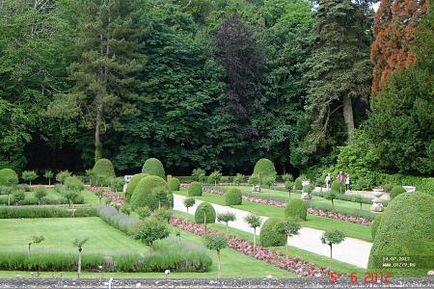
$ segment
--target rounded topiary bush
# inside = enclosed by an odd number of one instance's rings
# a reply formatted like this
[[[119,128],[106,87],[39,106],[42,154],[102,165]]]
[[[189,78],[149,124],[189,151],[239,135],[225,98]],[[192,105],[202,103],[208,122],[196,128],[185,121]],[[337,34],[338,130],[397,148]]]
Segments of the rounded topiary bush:
[[[102,158],[97,161],[94,166],[92,170],[93,174],[97,177],[106,178],[114,178],[116,177],[114,169],[112,162],[108,159]]]
[[[379,226],[381,222],[382,216],[382,214],[377,214],[371,226],[371,233],[372,239],[374,239],[377,232]]]
[[[285,217],[290,218],[305,220],[306,220],[307,216],[307,209],[305,204],[303,200],[299,199],[291,199],[288,203],[285,209]]]
[[[378,272],[389,272],[394,276],[426,276],[427,272],[434,267],[434,259],[428,257],[434,252],[434,237],[433,230],[434,210],[434,197],[424,193],[417,192],[409,194],[405,193],[398,196],[390,202],[384,212],[377,230],[369,258],[368,270]],[[408,256],[413,259],[410,262],[418,263],[416,268],[383,268],[383,256]],[[421,259],[416,256],[423,256]]]
[[[283,220],[278,218],[269,218],[264,224],[261,229],[260,234],[260,241],[261,245],[265,247],[282,246],[286,244],[287,239],[285,233],[283,229]]]
[[[242,203],[242,194],[240,189],[236,188],[229,188],[229,189],[225,194],[225,204],[229,206],[234,205],[241,205]]]
[[[202,187],[200,183],[198,182],[192,182],[189,187],[188,192],[188,196],[202,196]]]
[[[205,221],[205,213],[206,215],[206,222],[207,224],[211,223],[215,223],[216,215],[216,213],[212,205],[206,202],[202,202],[197,208],[195,212],[195,222],[198,224],[203,224]]]
[[[180,183],[179,179],[172,177],[172,179],[171,177],[169,181],[168,179],[168,187],[170,191],[179,191],[180,189]]]
[[[257,175],[259,178],[261,182],[261,184],[265,184],[265,181],[272,182],[274,182],[277,174],[275,167],[272,161],[268,159],[263,158],[259,160],[258,160],[254,167],[253,175]]]
[[[143,177],[148,176],[148,174],[142,173],[138,173],[140,174],[135,174],[131,179],[127,186],[125,194],[125,198],[128,202],[131,198],[131,196],[132,196],[137,185]]]
[[[146,206],[152,210],[154,210],[158,207],[159,201],[156,195],[156,188],[166,188],[167,190],[167,185],[164,179],[160,177],[156,176],[144,176],[139,182],[134,190],[132,197],[131,195],[130,203],[132,208],[135,209]]]
[[[394,185],[390,191],[390,199],[393,199],[399,195],[406,192],[404,188],[402,186],[396,185],[395,187]]]
[[[150,175],[158,176],[164,179],[166,179],[165,170],[163,165],[160,160],[159,160],[155,158],[150,158],[145,161],[145,162],[142,169],[142,173],[146,173]]]
[[[19,181],[17,173],[13,170],[9,168],[5,168],[0,170],[0,186],[12,186],[17,185]]]

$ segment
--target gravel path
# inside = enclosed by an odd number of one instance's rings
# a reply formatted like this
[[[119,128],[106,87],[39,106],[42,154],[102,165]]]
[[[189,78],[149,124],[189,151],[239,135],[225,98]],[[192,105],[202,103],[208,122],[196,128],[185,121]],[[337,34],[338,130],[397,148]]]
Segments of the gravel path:
[[[363,268],[367,268],[370,250],[371,250],[372,243],[353,238],[347,238],[341,244],[333,246],[333,258],[337,260]],[[320,239],[324,231],[306,227],[302,227],[298,236],[290,238],[288,244],[295,247],[321,255],[329,257],[329,246],[322,244]],[[217,213],[227,212],[231,212],[235,214],[237,218],[235,222],[230,222],[229,226],[246,232],[253,233],[253,231],[244,220],[244,217],[251,213],[242,210],[211,203]],[[183,212],[187,212],[183,202],[186,197],[174,194],[174,209]],[[193,207],[189,208],[189,214],[194,214],[197,207],[202,201],[196,199],[196,203]],[[262,216],[261,217],[264,221],[268,219],[268,217]],[[260,229],[256,231],[259,235]]]

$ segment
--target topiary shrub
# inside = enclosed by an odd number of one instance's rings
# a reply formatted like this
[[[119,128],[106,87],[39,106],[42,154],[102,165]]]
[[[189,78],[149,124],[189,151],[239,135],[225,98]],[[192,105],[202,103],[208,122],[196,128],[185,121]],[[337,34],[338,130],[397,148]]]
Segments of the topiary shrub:
[[[94,166],[92,170],[92,172],[96,178],[115,178],[116,176],[112,162],[108,159],[102,158],[97,161]]]
[[[376,234],[379,226],[381,222],[382,216],[382,214],[377,214],[371,226],[371,234],[373,241],[374,239]]]
[[[216,215],[216,213],[212,205],[206,202],[202,202],[197,208],[195,212],[195,222],[198,224],[204,224],[205,218],[205,213],[206,215],[206,222],[207,224],[211,223],[215,223]]]
[[[268,159],[263,158],[259,160],[258,160],[254,167],[253,175],[257,175],[259,178],[261,184],[268,184],[268,185],[274,182],[276,178],[277,174],[274,165],[272,161]]]
[[[170,191],[179,191],[180,189],[180,183],[179,179],[172,177],[168,182],[168,187]]]
[[[294,186],[295,190],[301,190],[303,189],[302,182],[302,181],[307,180],[307,177],[304,175],[300,175],[299,178],[298,176],[294,182]]]
[[[125,194],[125,198],[128,202],[131,198],[131,196],[132,196],[137,185],[143,177],[148,176],[148,174],[142,173],[138,173],[140,174],[135,174],[131,179],[127,186]]]
[[[285,209],[285,217],[288,218],[292,218],[297,219],[306,220],[307,216],[307,209],[305,204],[303,200],[299,199],[291,199],[288,203]]]
[[[283,226],[284,221],[279,218],[269,218],[264,224],[261,229],[260,234],[260,241],[261,245],[265,247],[284,246],[287,240]]]
[[[404,188],[402,186],[396,185],[395,187],[394,185],[390,191],[390,198],[391,200],[398,196],[399,195],[406,192]]]
[[[150,158],[145,161],[145,162],[142,169],[142,173],[146,173],[150,175],[158,176],[164,179],[165,181],[166,177],[166,176],[163,164],[162,165],[161,161],[155,158]]]
[[[389,272],[393,276],[426,276],[427,272],[434,267],[434,259],[428,257],[434,252],[434,237],[433,230],[434,210],[434,197],[424,193],[417,192],[409,194],[405,193],[398,196],[391,202],[385,210],[375,236],[369,259],[368,270],[379,272]],[[417,263],[417,267],[413,268],[397,268],[383,267],[383,256],[408,256],[412,259],[409,261]],[[419,258],[416,256],[424,256]]]
[[[189,187],[188,192],[188,196],[202,196],[202,187],[200,183],[198,182],[192,182]]]
[[[17,173],[13,170],[9,168],[5,168],[0,170],[0,186],[11,186],[18,185],[19,181]]]
[[[164,179],[160,177],[156,176],[144,176],[139,182],[134,190],[133,194],[130,199],[131,206],[133,210],[146,206],[150,208],[148,209],[154,210],[158,207],[159,203],[159,199],[157,197],[156,193],[157,193],[156,189],[161,187],[167,189],[167,185]]]
[[[236,188],[229,188],[229,189],[225,194],[225,203],[227,206],[236,205],[241,205],[242,203],[242,194],[240,189]]]

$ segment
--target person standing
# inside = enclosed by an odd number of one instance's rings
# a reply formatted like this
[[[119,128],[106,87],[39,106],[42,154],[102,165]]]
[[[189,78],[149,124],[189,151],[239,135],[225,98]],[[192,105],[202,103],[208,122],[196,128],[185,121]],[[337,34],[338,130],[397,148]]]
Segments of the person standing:
[[[346,177],[344,173],[342,172],[344,171],[340,171],[338,175],[336,176],[336,180],[339,182],[344,183],[346,179]]]
[[[325,178],[325,184],[327,189],[330,190],[331,186],[331,175],[332,174],[328,173]]]
[[[350,191],[351,189],[352,179],[351,181],[350,175],[347,175],[345,181],[345,185],[346,191]]]

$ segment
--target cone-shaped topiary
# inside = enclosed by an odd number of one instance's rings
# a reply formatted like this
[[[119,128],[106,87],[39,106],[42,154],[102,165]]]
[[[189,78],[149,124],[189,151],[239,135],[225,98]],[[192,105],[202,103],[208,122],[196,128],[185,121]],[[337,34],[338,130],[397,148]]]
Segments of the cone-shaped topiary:
[[[140,174],[135,174],[131,179],[127,186],[125,194],[125,198],[128,202],[131,198],[131,196],[132,196],[137,185],[143,177],[148,176],[148,174],[142,173],[138,173]]]
[[[261,229],[260,234],[260,241],[261,245],[265,247],[280,246],[284,246],[287,240],[283,226],[284,222],[281,218],[269,218],[264,224]]]
[[[260,181],[261,184],[272,183],[275,181],[277,173],[276,172],[273,162],[268,159],[263,158],[259,160],[258,160],[254,168],[253,175],[257,175],[259,177]]]
[[[241,205],[242,203],[242,194],[240,189],[236,188],[229,188],[229,189],[225,194],[225,204],[229,206],[234,205]]]
[[[434,209],[434,197],[424,193],[417,192],[413,193],[404,193],[399,195],[389,203],[383,214],[375,236],[369,259],[368,269],[377,272],[388,272],[393,276],[426,276],[428,271],[434,267],[434,260],[432,257],[434,250],[434,236],[433,231]],[[410,260],[404,262],[418,264],[415,268],[404,267],[398,268],[383,267],[384,262],[383,257],[409,257]]]
[[[165,188],[167,191],[167,185],[164,179],[160,177],[156,176],[144,176],[139,182],[134,190],[132,197],[131,195],[130,203],[132,208],[135,209],[146,206],[152,210],[157,209],[159,204],[159,200],[157,197],[157,192],[155,190],[159,188]]]
[[[285,209],[285,217],[290,218],[305,220],[306,220],[307,214],[307,209],[305,204],[303,200],[299,199],[291,199],[288,203]]]
[[[17,185],[19,181],[17,173],[13,170],[9,168],[5,168],[0,170],[0,186],[12,186]]]
[[[109,159],[101,158],[103,159],[99,159],[95,164],[92,170],[93,174],[98,177],[105,178],[114,178],[116,177],[113,165]]]
[[[189,187],[188,192],[188,196],[202,196],[202,187],[200,183],[198,182],[192,182]]]
[[[205,220],[207,224],[211,223],[215,223],[216,215],[216,213],[212,205],[206,202],[202,202],[197,208],[195,212],[195,222],[198,224],[204,224]],[[205,219],[205,215],[206,213],[206,217]]]
[[[180,183],[179,179],[178,179],[174,177],[173,177],[168,180],[168,187],[170,191],[179,191],[180,189]]]
[[[142,173],[146,173],[150,175],[158,176],[164,179],[166,179],[165,170],[163,165],[160,160],[159,160],[155,158],[150,158],[145,161],[145,162],[142,169]]]

